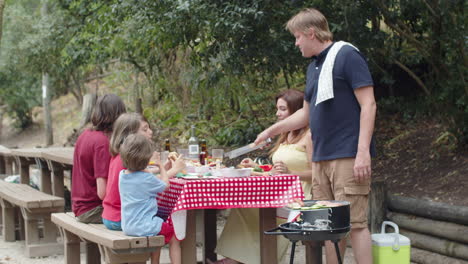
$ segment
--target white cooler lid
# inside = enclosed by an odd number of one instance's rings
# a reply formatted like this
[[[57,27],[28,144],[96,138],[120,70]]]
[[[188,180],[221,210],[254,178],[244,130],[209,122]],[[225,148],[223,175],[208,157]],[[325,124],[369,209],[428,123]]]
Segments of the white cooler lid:
[[[398,242],[399,246],[406,246],[410,245],[410,239],[407,237],[397,233],[387,233],[381,234],[383,233],[376,233],[378,234],[373,234],[371,235],[372,239],[372,243],[373,245],[382,246],[393,246],[395,242],[395,236],[398,236]]]

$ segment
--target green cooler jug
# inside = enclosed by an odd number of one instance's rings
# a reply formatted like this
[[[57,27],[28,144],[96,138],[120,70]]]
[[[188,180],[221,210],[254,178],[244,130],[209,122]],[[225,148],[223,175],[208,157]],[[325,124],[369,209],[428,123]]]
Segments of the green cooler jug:
[[[372,244],[373,264],[410,264],[410,239],[400,234],[399,235],[399,230],[398,225],[390,221],[383,221],[381,228],[381,234],[372,234]],[[394,228],[395,233],[385,233],[385,227],[388,225]]]

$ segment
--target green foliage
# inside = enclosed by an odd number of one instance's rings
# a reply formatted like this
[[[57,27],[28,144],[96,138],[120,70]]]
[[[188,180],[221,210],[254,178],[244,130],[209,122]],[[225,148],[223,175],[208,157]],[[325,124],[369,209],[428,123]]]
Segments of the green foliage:
[[[101,0],[49,0],[49,16],[41,18],[39,1],[29,0],[8,1],[0,65],[0,75],[3,81],[0,85],[2,101],[11,106],[19,103],[27,109],[39,103],[40,74],[46,70],[53,79],[53,93],[57,95],[71,91],[79,101],[85,90],[85,79],[97,72],[123,70],[126,77],[119,80],[130,98],[142,97],[146,115],[161,132],[159,136],[171,135],[183,141],[192,122],[197,123],[197,132],[211,144],[242,145],[253,139],[258,131],[274,122],[273,96],[280,90],[287,88],[303,89],[305,69],[310,60],[302,58],[294,44],[294,38],[283,27],[289,18],[305,7],[316,7],[324,13],[336,40],[346,40],[356,45],[367,58],[376,84],[376,93],[387,100],[378,100],[383,111],[402,112],[407,119],[436,112],[451,123],[459,143],[468,142],[468,89],[466,83],[468,60],[466,56],[466,1],[332,0],[277,1],[267,0],[233,1],[205,0],[141,0],[137,1]],[[14,94],[21,98],[6,99],[7,94]],[[29,116],[18,112],[16,116]]]

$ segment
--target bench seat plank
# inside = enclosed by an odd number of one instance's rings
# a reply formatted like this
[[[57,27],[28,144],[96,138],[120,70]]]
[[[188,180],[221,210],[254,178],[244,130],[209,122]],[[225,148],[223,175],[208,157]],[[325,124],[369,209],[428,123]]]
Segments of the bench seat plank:
[[[140,237],[127,236],[121,231],[115,231],[107,229],[103,224],[88,224],[77,221],[73,213],[52,213],[52,222],[58,226],[65,238],[64,240],[65,246],[67,264],[79,263],[79,258],[74,255],[79,255],[74,237],[75,236],[88,243],[93,243],[97,244],[101,253],[106,263],[125,263],[129,262],[136,263],[145,263],[150,256],[151,252],[164,245],[164,236]]]
[[[123,233],[123,231],[113,231],[114,234],[124,239],[128,240],[130,244],[130,248],[144,248],[148,247],[148,238],[146,237],[134,237],[128,236]],[[108,229],[102,224],[88,224],[91,226],[99,230],[107,231]]]
[[[129,240],[122,237],[114,233],[109,233],[104,230],[95,228],[91,225],[84,223],[78,222],[75,218],[73,213],[57,213],[52,215],[52,222],[61,227],[79,236],[84,239],[103,245],[110,248],[117,249],[126,249],[130,248]]]
[[[23,208],[32,209],[37,208],[64,207],[65,203],[64,199],[62,198],[47,194],[35,189],[28,185],[24,184],[9,183],[4,181],[0,181],[0,196],[11,203]]]

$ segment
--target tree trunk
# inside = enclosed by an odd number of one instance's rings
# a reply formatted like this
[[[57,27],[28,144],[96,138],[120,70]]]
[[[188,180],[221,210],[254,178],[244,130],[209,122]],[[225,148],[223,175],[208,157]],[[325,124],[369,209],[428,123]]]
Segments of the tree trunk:
[[[5,112],[6,107],[7,106],[4,105],[0,106],[0,141],[1,143],[1,139],[3,132],[3,120]]]
[[[449,256],[466,260],[468,260],[468,245],[459,243],[422,234],[417,233],[404,229],[400,229],[400,234],[401,234],[409,238],[411,242],[411,246]]]
[[[5,0],[0,0],[0,45],[1,47],[1,42],[3,29],[2,24],[3,26],[3,13],[5,5]]]
[[[142,105],[142,101],[140,93],[139,85],[138,80],[139,76],[139,72],[137,71],[135,71],[134,84],[133,89],[135,108],[135,112],[142,114],[143,112]]]
[[[45,143],[47,147],[53,144],[53,133],[52,122],[50,102],[51,98],[50,98],[49,75],[47,71],[45,70],[42,75],[42,86],[43,100],[44,118],[45,130],[46,141]],[[47,0],[43,0],[42,4],[41,15],[42,17],[46,17],[48,14]]]
[[[468,261],[466,261],[442,255],[437,253],[431,252],[413,247],[411,249],[411,261],[414,262],[421,264],[445,263],[448,264],[468,264]]]
[[[388,218],[402,228],[417,232],[435,236],[463,243],[468,244],[468,226],[451,223],[447,222],[437,221],[411,215],[397,213],[393,212],[389,212],[387,215]]]
[[[466,225],[468,225],[468,207],[451,205],[429,201],[416,199],[415,198],[405,197],[394,195],[389,195],[387,200],[389,209],[396,211],[424,217],[436,220],[441,220]]]
[[[97,99],[97,95],[92,93],[90,94],[86,94],[83,99],[82,112],[82,114],[80,124],[80,130],[89,122],[91,121],[91,116],[93,109],[94,106]]]
[[[52,119],[51,114],[49,84],[49,76],[47,72],[42,73],[42,86],[43,98],[44,120],[45,130],[46,142],[46,146],[49,146],[53,144],[53,136]]]

